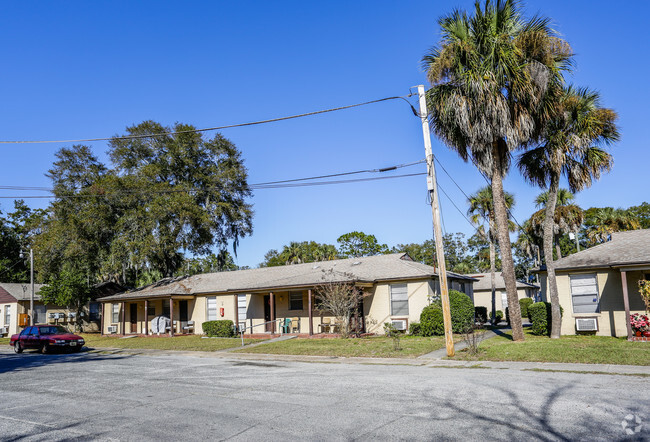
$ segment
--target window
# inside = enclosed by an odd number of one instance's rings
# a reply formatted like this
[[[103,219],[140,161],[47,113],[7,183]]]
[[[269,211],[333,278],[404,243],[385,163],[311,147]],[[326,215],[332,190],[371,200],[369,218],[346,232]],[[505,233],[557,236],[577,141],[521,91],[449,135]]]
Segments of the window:
[[[117,323],[119,322],[119,318],[120,306],[119,304],[112,304],[112,323]]]
[[[504,313],[505,311],[505,309],[508,308],[508,301],[507,292],[503,291],[501,293],[502,303],[502,307]]]
[[[163,300],[162,303],[163,308],[163,312],[162,316],[169,318],[170,318],[170,308],[169,301],[165,300]]]
[[[89,321],[99,321],[100,319],[100,304],[95,302],[91,302],[89,305]]]
[[[595,313],[599,311],[598,290],[597,282],[595,274],[588,274],[584,275],[570,275],[570,281],[573,311],[575,313]]]
[[[408,302],[408,295],[407,284],[396,284],[390,286],[391,310],[391,315],[409,315]]]
[[[217,304],[216,297],[208,297],[207,299],[206,297],[207,303],[207,321],[210,321],[217,320]]]
[[[290,292],[289,295],[289,310],[302,310],[303,308],[303,296],[302,292]]]
[[[238,316],[238,321],[239,323],[246,322],[247,313],[246,302],[246,295],[244,294],[239,294],[238,296],[237,294]]]
[[[147,311],[147,316],[151,317],[156,315],[156,310],[155,305],[153,302],[149,302],[148,304]]]
[[[7,327],[8,326],[11,324],[11,307],[10,305],[6,305],[5,310],[5,314],[4,323]]]

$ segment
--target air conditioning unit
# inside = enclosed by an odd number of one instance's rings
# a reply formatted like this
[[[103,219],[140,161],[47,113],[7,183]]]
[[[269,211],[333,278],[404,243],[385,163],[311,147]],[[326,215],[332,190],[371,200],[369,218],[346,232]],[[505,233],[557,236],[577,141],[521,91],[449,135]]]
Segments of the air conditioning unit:
[[[117,333],[117,326],[108,326],[107,329],[108,333]]]
[[[408,321],[404,320],[392,320],[392,325],[396,330],[405,331],[406,331],[407,328],[406,323]]]
[[[4,335],[8,334],[8,329],[5,325],[5,327],[0,327],[0,335]]]
[[[576,318],[576,331],[598,331],[598,327],[597,318]]]

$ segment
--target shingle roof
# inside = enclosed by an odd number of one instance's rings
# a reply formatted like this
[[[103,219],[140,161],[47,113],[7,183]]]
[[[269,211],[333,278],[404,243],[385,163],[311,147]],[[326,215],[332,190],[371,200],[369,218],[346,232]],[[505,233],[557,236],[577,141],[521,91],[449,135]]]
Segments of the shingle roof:
[[[639,264],[646,264],[650,263],[650,229],[644,229],[613,233],[610,241],[590,248],[555,261],[556,269],[591,268],[615,266]]]
[[[433,267],[412,261],[405,253],[336,260],[284,266],[194,275],[190,277],[169,278],[148,286],[117,295],[100,298],[102,301],[176,295],[192,295],[206,293],[238,292],[312,286],[328,282],[358,281],[371,283],[382,280],[415,279],[430,278],[437,275]],[[449,277],[458,279],[473,280],[467,276],[449,273]]]
[[[474,291],[485,290],[491,290],[491,280],[490,273],[481,273],[479,274],[474,274],[468,275],[474,278],[478,279],[478,281],[474,283],[473,287]],[[505,289],[505,283],[502,272],[495,272],[495,288],[498,290]],[[533,284],[517,281],[517,288],[540,288]]]
[[[31,284],[27,283],[0,283],[0,294],[3,290],[7,294],[3,293],[4,297],[8,294],[16,300],[19,301],[29,300],[31,293]],[[41,288],[45,284],[34,284],[35,292],[34,300],[40,300],[40,296],[38,294]]]

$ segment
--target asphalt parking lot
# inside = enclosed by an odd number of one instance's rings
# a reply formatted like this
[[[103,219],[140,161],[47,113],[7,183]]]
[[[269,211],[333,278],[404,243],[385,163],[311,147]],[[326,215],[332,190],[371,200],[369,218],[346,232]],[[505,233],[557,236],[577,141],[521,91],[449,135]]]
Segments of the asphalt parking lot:
[[[422,366],[293,362],[179,355],[142,355],[89,353],[44,355],[28,352],[17,356],[2,348],[0,355],[0,440],[378,440],[593,440],[650,439],[650,402],[647,377],[577,373],[540,372],[493,368],[445,368],[430,364]],[[621,425],[626,416],[638,417],[642,424],[627,427],[640,430],[628,437]]]

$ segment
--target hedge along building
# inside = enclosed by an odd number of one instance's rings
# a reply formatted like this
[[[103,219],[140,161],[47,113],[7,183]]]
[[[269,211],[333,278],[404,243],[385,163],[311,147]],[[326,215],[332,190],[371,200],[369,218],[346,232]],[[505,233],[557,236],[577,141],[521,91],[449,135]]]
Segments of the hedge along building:
[[[561,329],[561,334],[575,334],[580,331],[590,332],[605,336],[631,336],[631,329],[629,319],[630,314],[644,312],[645,306],[638,290],[638,280],[643,279],[650,280],[650,229],[612,233],[610,241],[568,256],[555,261],[559,302],[564,311]],[[543,269],[539,272],[543,299],[548,300],[547,292],[546,273]]]
[[[476,307],[486,307],[489,315],[492,309],[491,286],[491,277],[489,271],[488,273],[472,274],[470,276],[477,279],[473,287],[474,295],[473,300]],[[505,316],[505,310],[507,306],[507,296],[502,272],[495,272],[495,296],[496,310],[502,312]],[[518,299],[530,298],[534,301],[538,300],[540,288],[533,284],[517,281],[517,291]]]
[[[405,253],[394,254],[245,270],[204,274],[163,280],[143,288],[97,299],[102,303],[102,333],[135,334],[148,334],[152,331],[150,322],[154,317],[162,315],[173,320],[169,334],[192,330],[197,333],[203,333],[202,324],[207,321],[227,319],[247,329],[247,333],[272,333],[278,331],[278,320],[297,318],[296,332],[309,335],[328,330],[327,322],[335,323],[334,317],[317,309],[317,289],[325,283],[353,283],[365,292],[360,307],[360,330],[371,333],[383,333],[383,323],[393,321],[401,328],[407,329],[410,322],[419,321],[421,310],[439,296],[438,275],[434,267],[415,262]],[[448,272],[449,287],[467,294],[471,299],[473,278]]]

